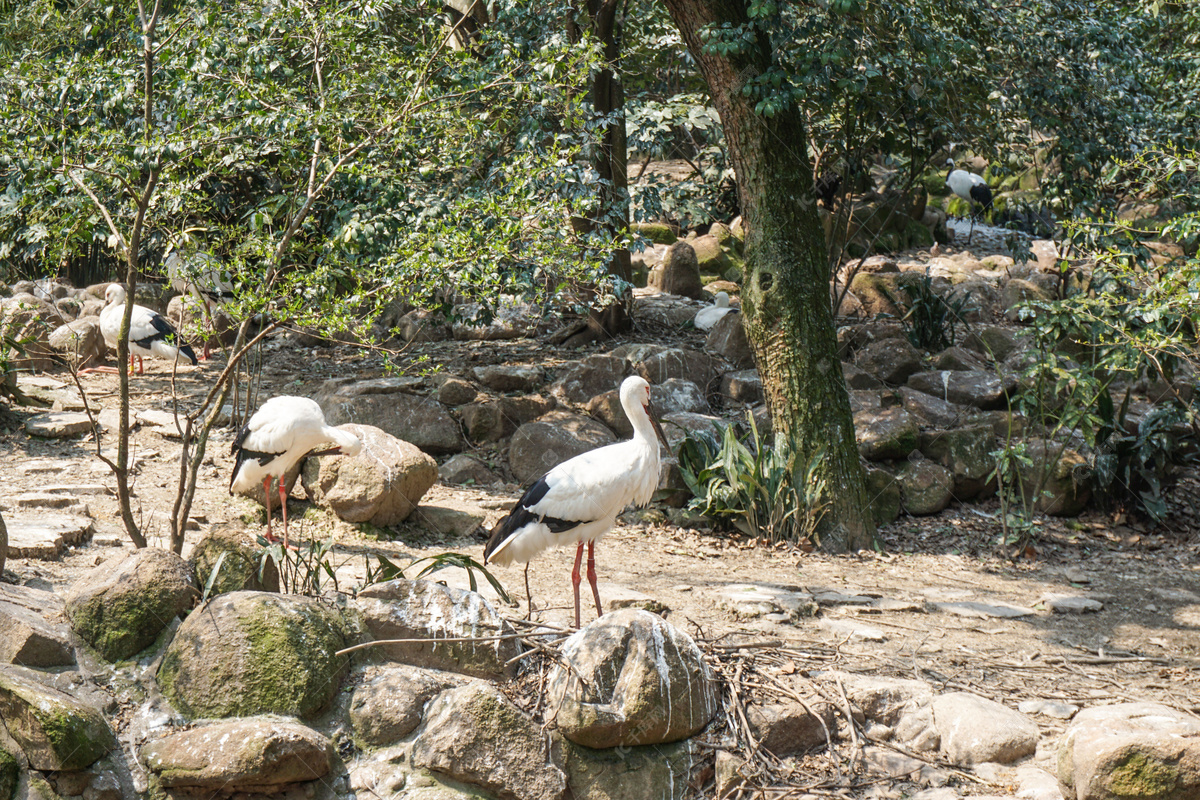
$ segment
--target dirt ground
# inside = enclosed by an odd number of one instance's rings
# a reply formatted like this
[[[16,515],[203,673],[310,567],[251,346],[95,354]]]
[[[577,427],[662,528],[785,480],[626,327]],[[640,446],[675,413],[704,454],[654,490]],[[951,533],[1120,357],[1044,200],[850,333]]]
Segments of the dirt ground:
[[[1129,700],[1155,700],[1200,714],[1200,516],[1196,509],[1198,480],[1192,476],[1176,489],[1176,512],[1167,525],[1155,529],[1092,512],[1076,520],[1043,519],[1036,551],[1015,562],[999,554],[995,502],[953,507],[934,517],[903,517],[880,532],[880,552],[833,556],[765,544],[740,535],[675,527],[658,519],[621,524],[596,547],[602,597],[634,590],[668,607],[668,620],[706,642],[762,642],[797,653],[792,668],[807,671],[829,668],[926,680],[938,691],[967,690],[1014,705],[1024,699],[1060,700],[1082,706]],[[399,563],[452,549],[481,560],[484,534],[519,494],[521,487],[453,488],[438,484],[423,502],[485,511],[487,522],[475,535],[452,540],[419,528],[419,516],[385,542],[292,500],[293,538],[335,540],[332,558],[343,591],[364,581],[366,554],[381,553]],[[92,440],[45,441],[26,436],[20,426],[35,409],[18,409],[0,420],[0,488],[7,499],[49,483],[115,483],[96,459]],[[350,375],[369,378],[382,374],[382,358],[342,346],[313,348],[280,339],[267,352],[261,398],[282,394],[312,395],[323,380]],[[5,579],[62,589],[85,571],[129,547],[112,493],[85,497],[96,524],[93,540],[57,561],[9,559]],[[136,459],[135,512],[152,544],[167,544],[167,519],[178,471],[178,442],[143,427],[132,435]],[[229,523],[260,531],[261,510],[228,492],[233,431],[219,428],[213,434],[192,509],[198,528],[188,534],[189,547],[212,525]],[[584,356],[588,352],[555,352],[534,341],[446,342],[419,346],[399,358],[422,370],[432,366],[460,374],[479,364],[538,362],[552,372],[556,364]],[[539,556],[529,571],[535,603],[551,606],[541,618],[565,624],[570,617],[572,549]],[[792,620],[742,609],[728,599],[742,583],[813,593],[819,604],[817,615]],[[147,375],[132,379],[134,408],[170,409],[169,365],[147,359]],[[184,407],[196,401],[224,362],[219,352],[209,364],[181,369],[177,383]],[[117,376],[92,373],[81,377],[91,403],[115,407]],[[1087,596],[1104,604],[1100,611],[1079,614],[1050,612],[1047,595]],[[496,568],[495,574],[523,603],[510,613],[524,615],[522,567]],[[1034,612],[1016,617],[980,615],[979,604],[1017,606]],[[49,458],[64,468],[51,476],[22,467]],[[1038,717],[1042,730],[1061,730],[1066,721]],[[583,589],[584,622],[595,616],[586,585]],[[495,449],[478,452],[486,461],[504,463]],[[679,336],[698,347],[695,331]],[[114,447],[113,434],[104,435],[103,446]]]

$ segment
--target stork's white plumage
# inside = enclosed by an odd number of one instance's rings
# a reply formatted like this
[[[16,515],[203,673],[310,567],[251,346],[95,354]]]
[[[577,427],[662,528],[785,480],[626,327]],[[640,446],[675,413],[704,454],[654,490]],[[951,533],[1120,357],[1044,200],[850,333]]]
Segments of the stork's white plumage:
[[[550,547],[578,542],[572,577],[574,592],[576,627],[580,624],[580,567],[584,545],[588,545],[587,573],[599,615],[603,614],[595,574],[594,543],[614,525],[617,515],[631,504],[647,505],[658,486],[660,465],[659,439],[666,445],[666,440],[650,409],[650,386],[644,379],[634,376],[625,379],[620,388],[621,404],[634,429],[634,438],[584,453],[556,466],[532,484],[508,515],[496,525],[485,548],[485,562],[506,565],[515,562],[528,562],[537,554]]]
[[[971,226],[967,242],[970,243],[977,214],[991,210],[993,206],[993,200],[990,188],[982,177],[966,170],[956,169],[953,159],[947,159],[946,164],[949,170],[945,183],[955,195],[967,201],[971,206]],[[979,212],[975,208],[975,203],[980,206]]]
[[[182,341],[179,335],[166,319],[149,308],[134,303],[129,327],[129,348],[131,367],[134,357],[138,359],[138,375],[144,372],[143,357],[154,356],[172,361],[186,360],[195,366],[198,362],[191,347]],[[127,297],[125,286],[114,283],[106,291],[106,305],[99,315],[99,325],[103,338],[110,348],[117,349],[121,324]]]
[[[694,324],[697,329],[708,331],[724,316],[731,313],[737,313],[738,309],[730,306],[730,300],[727,292],[721,291],[716,294],[713,305],[704,307],[698,311],[694,319]]]
[[[196,251],[186,259],[174,248],[166,257],[165,264],[172,287],[182,294],[191,294],[204,310],[206,325],[210,331],[214,330],[213,307],[234,297],[233,275],[212,255]],[[209,336],[205,336],[202,357],[206,361],[211,355]]]
[[[361,441],[352,434],[327,425],[321,407],[311,399],[292,396],[277,396],[266,401],[243,427],[232,446],[235,464],[231,478],[230,493],[249,491],[262,480],[267,512],[267,538],[272,541],[270,479],[278,477],[280,502],[284,527],[284,546],[288,544],[288,535],[285,474],[306,455],[357,455],[362,448]],[[331,443],[337,446],[320,452],[312,452],[316,447]]]

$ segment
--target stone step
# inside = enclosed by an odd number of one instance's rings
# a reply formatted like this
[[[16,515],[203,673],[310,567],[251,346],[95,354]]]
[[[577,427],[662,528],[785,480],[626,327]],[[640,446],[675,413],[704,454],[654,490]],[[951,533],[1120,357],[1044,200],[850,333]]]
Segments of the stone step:
[[[68,546],[78,546],[88,539],[94,531],[93,522],[90,518],[76,514],[62,513],[40,513],[18,512],[4,517],[8,533],[8,557],[13,558],[24,558],[42,560],[58,560]]]

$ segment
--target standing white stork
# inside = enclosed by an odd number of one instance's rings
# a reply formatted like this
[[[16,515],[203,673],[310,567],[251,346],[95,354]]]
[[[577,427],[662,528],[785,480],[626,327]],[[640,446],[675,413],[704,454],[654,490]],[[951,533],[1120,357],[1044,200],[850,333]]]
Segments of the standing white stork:
[[[198,362],[191,347],[181,339],[179,335],[166,319],[149,308],[134,303],[130,322],[129,340],[130,368],[135,357],[138,362],[137,374],[144,374],[143,356],[154,356],[173,361],[186,360],[195,366]],[[106,291],[106,304],[99,316],[99,324],[102,335],[109,347],[117,349],[127,295],[125,287],[113,282]],[[116,371],[109,368],[97,368],[89,371]]]
[[[230,493],[249,491],[262,479],[267,513],[267,540],[274,541],[271,526],[271,478],[278,478],[278,488],[284,528],[284,546],[288,547],[288,533],[285,474],[306,455],[357,455],[361,450],[361,441],[352,434],[327,425],[320,406],[311,399],[292,396],[277,396],[266,401],[250,419],[237,436],[231,448],[235,463],[231,478]],[[317,446],[335,442],[335,447],[312,453]]]
[[[485,549],[485,562],[506,565],[515,562],[526,562],[525,580],[528,595],[528,563],[535,555],[551,546],[578,543],[572,575],[576,627],[580,627],[580,566],[585,542],[588,548],[587,576],[593,592],[598,616],[603,613],[596,580],[594,543],[614,525],[617,515],[632,503],[642,507],[650,501],[659,484],[660,462],[659,439],[667,446],[666,439],[650,408],[650,386],[642,377],[633,376],[625,379],[620,388],[621,404],[634,429],[633,439],[589,451],[557,465],[531,485],[511,511],[493,530]]]
[[[211,356],[210,338],[216,327],[213,315],[213,306],[234,298],[234,287],[231,273],[221,265],[220,261],[210,254],[197,251],[186,260],[177,249],[172,249],[164,260],[171,286],[182,294],[191,294],[201,306],[210,335],[206,335],[204,339],[202,358],[206,360]]]
[[[697,312],[693,320],[695,328],[706,331],[710,330],[721,319],[726,315],[732,313],[737,313],[738,309],[730,306],[730,299],[726,292],[720,291],[715,296],[713,305],[704,307]]]
[[[950,158],[945,163],[949,170],[945,183],[955,195],[967,201],[971,208],[971,226],[966,244],[970,243],[977,214],[992,210],[993,204],[992,192],[986,182],[981,176],[963,169],[956,169],[954,160]],[[981,207],[977,213],[975,203]]]

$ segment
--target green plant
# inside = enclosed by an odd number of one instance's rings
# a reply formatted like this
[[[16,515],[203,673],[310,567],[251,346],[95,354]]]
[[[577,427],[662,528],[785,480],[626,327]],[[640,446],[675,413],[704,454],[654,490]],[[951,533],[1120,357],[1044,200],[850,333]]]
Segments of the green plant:
[[[817,469],[824,452],[818,453],[806,464],[798,464],[785,436],[777,433],[771,443],[760,437],[753,415],[748,414],[749,432],[744,441],[740,439],[734,426],[690,433],[680,445],[679,464],[686,484],[694,496],[688,507],[726,521],[747,535],[765,537],[773,542],[809,540],[817,545],[817,526],[828,502],[824,499],[826,486]]]
[[[1000,546],[1011,548],[1016,555],[1023,553],[1036,537],[1036,523],[1033,510],[1033,503],[1027,499],[1024,489],[1024,473],[1035,465],[1027,454],[1026,444],[1006,437],[1004,446],[988,454],[995,459],[996,467],[988,478],[997,482],[997,493],[1000,504],[999,516],[1001,527]]]
[[[1136,432],[1130,433],[1129,407],[1131,393],[1127,393],[1118,408],[1106,390],[1100,399],[1099,406],[1104,425],[1097,437],[1096,448],[1092,461],[1094,491],[1108,509],[1131,508],[1146,515],[1156,522],[1161,522],[1167,515],[1166,492],[1175,482],[1181,465],[1195,459],[1194,437],[1186,426],[1188,411],[1175,403],[1154,407],[1136,425]]]
[[[965,316],[973,307],[969,293],[950,292],[944,295],[934,290],[932,277],[927,269],[925,276],[905,287],[910,298],[905,313],[900,321],[911,344],[915,347],[933,352],[940,351],[956,343],[958,326],[968,327]]]
[[[333,549],[333,538],[323,541],[305,542],[286,548],[281,541],[272,542],[259,535],[257,542],[261,549],[259,565],[259,582],[263,581],[268,560],[274,561],[278,569],[281,588],[286,592],[295,594],[320,595],[323,591],[322,585],[325,574],[332,582],[333,591],[339,590],[335,569],[328,559]]]
[[[448,568],[461,568],[466,571],[470,590],[477,591],[478,585],[475,573],[479,571],[496,592],[504,603],[511,603],[511,598],[500,582],[486,567],[465,554],[454,552],[448,552],[413,560],[407,566],[410,571],[419,564],[425,563],[411,579],[418,580],[440,570]],[[395,579],[406,579],[405,570],[382,554],[374,554],[375,561],[372,565],[372,555],[368,554],[365,558],[365,578],[361,588]]]

